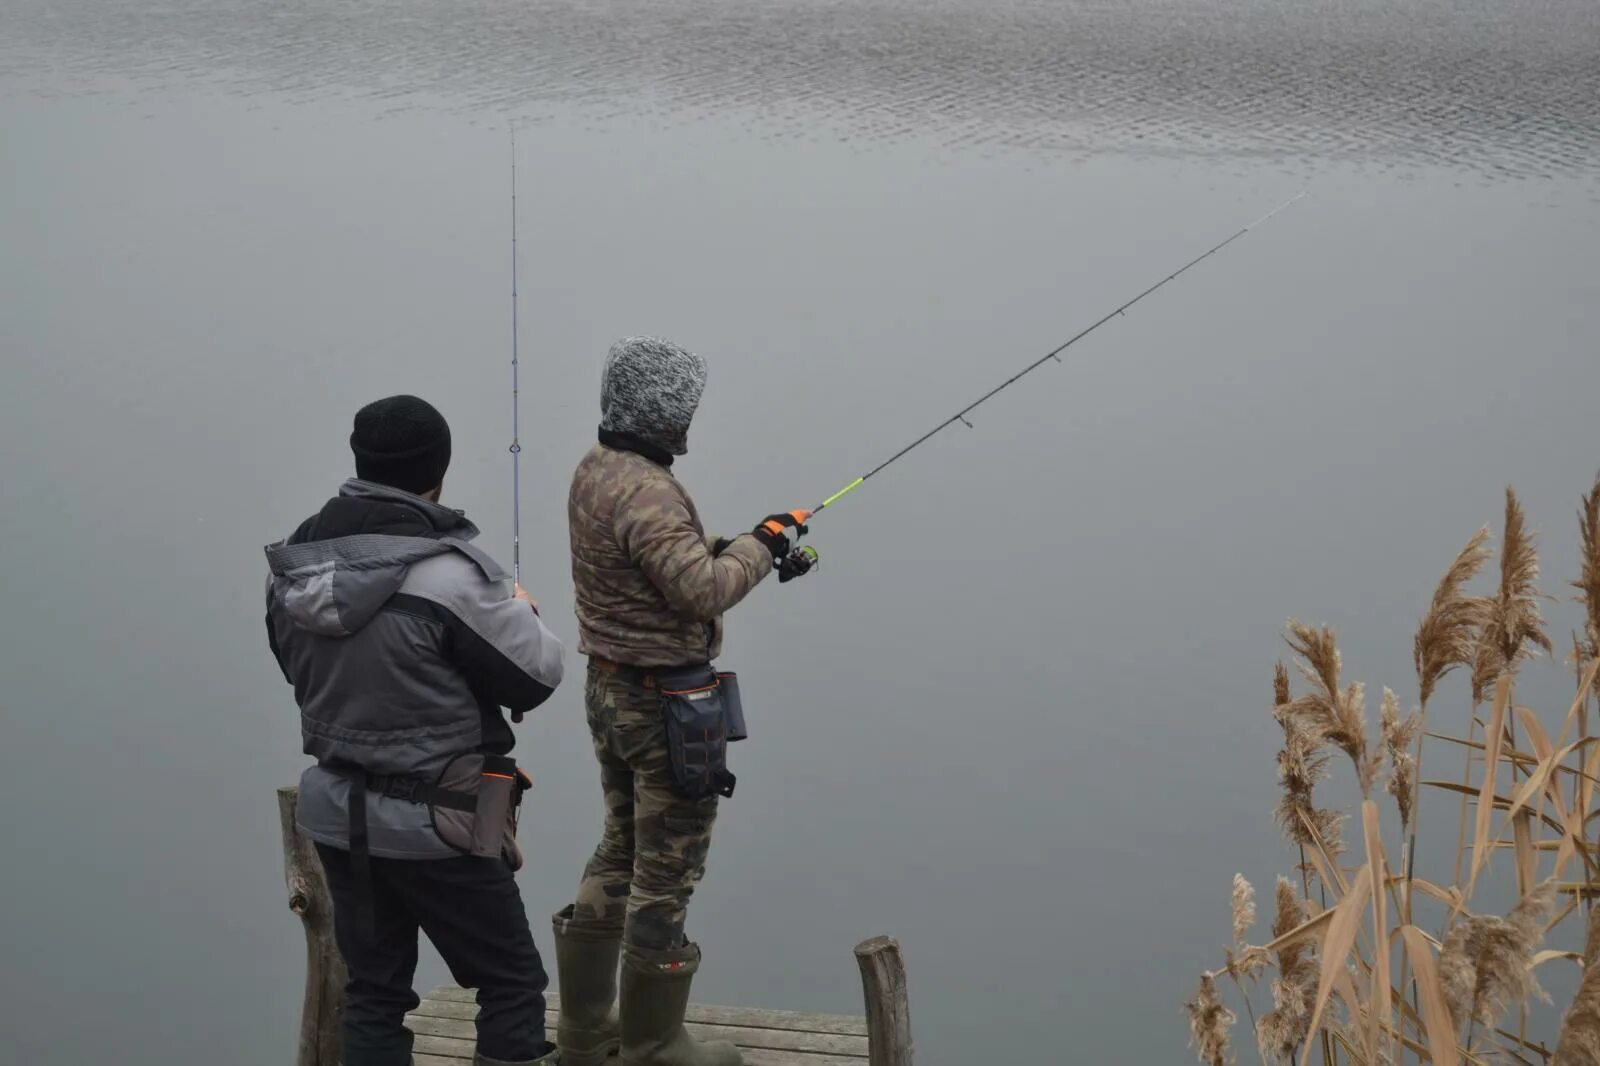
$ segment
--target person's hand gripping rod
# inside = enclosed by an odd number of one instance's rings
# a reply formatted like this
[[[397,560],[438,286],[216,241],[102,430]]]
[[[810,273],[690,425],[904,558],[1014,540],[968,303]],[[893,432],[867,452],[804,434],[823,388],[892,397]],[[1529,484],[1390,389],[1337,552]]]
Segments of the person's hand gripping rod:
[[[792,548],[788,530],[795,530],[795,541],[810,531],[806,523],[813,512],[802,509],[770,515],[755,528],[754,534],[773,555],[774,563],[778,570],[780,583],[784,583],[807,574],[817,567],[820,557],[815,548],[810,546]]]

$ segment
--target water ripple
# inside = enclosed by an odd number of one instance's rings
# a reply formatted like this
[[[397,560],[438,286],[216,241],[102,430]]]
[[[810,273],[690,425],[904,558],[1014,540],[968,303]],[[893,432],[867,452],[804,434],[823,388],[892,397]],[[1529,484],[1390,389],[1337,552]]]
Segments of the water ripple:
[[[916,0],[657,0],[651,3],[559,0],[172,0],[10,0],[0,22],[0,73],[52,72],[49,82],[113,72],[164,83],[198,80],[243,92],[275,91],[308,102],[333,91],[359,91],[402,108],[445,99],[470,108],[585,107],[597,118],[644,113],[665,121],[693,121],[709,113],[739,113],[755,135],[782,140],[820,136],[864,143],[930,135],[953,151],[1007,145],[1042,152],[1129,151],[1220,156],[1335,159],[1377,166],[1444,164],[1500,177],[1600,172],[1600,6],[1589,0],[1465,0]]]

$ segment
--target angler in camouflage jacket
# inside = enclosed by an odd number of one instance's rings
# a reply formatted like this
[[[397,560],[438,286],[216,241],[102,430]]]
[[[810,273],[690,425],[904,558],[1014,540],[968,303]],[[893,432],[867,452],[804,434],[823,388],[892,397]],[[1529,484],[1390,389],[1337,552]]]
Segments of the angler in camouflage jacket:
[[[705,535],[696,506],[669,468],[673,454],[622,434],[602,430],[601,439],[580,462],[573,481],[569,503],[573,569],[582,654],[637,667],[673,667],[711,662],[720,655],[722,639],[721,616],[774,570],[772,551],[751,533],[725,543]]]
[[[729,540],[707,536],[694,503],[670,467],[687,449],[687,434],[707,378],[701,357],[663,339],[631,338],[614,345],[604,365],[600,440],[577,466],[568,500],[580,650],[590,657],[585,704],[605,797],[605,825],[601,841],[585,870],[576,902],[554,917],[562,1010],[558,1036],[564,1066],[599,1066],[619,1040],[614,1004],[618,955],[622,955],[620,1034],[622,1061],[629,1066],[731,1066],[742,1060],[731,1044],[693,1042],[681,1021],[701,953],[683,934],[686,905],[704,869],[718,797],[686,798],[672,784],[657,676],[675,668],[705,667],[722,651],[722,614],[746,597],[789,552],[789,530],[804,529],[804,510],[770,516],[753,531]]]

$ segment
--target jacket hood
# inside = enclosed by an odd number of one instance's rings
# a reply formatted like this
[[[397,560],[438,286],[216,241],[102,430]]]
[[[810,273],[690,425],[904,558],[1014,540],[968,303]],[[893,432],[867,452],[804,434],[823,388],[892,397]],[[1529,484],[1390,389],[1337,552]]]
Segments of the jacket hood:
[[[409,510],[430,527],[434,535],[447,534],[462,540],[469,540],[478,536],[479,531],[463,512],[396,487],[352,477],[345,481],[330,506],[341,500],[350,505],[363,504]]]
[[[633,436],[677,456],[686,454],[689,428],[702,397],[707,379],[707,367],[702,357],[667,340],[650,337],[630,337],[613,345],[606,359],[601,388],[602,431]]]
[[[341,637],[355,633],[368,623],[404,582],[408,568],[417,561],[461,549],[479,562],[481,554],[464,543],[479,532],[461,513],[399,489],[354,479],[343,484],[340,493],[288,540],[265,547],[275,595],[294,624],[319,635]]]

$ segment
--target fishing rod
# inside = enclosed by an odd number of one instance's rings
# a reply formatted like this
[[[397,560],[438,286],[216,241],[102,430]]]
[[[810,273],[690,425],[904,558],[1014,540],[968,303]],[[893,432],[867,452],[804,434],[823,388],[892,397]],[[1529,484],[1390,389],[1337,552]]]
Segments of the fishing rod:
[[[513,438],[509,450],[512,457],[513,505],[513,565],[515,582],[520,585],[520,457],[518,323],[516,153],[515,128],[513,123],[510,128],[511,220],[511,318],[512,340],[511,346]]]
[[[1061,353],[1158,290],[1307,195],[1309,190],[1305,190],[1239,230],[1110,312],[974,401],[961,409],[825,500],[809,513],[808,519],[814,517],[952,425],[958,422],[972,428],[967,416],[977,408],[1051,360],[1059,362]]]

